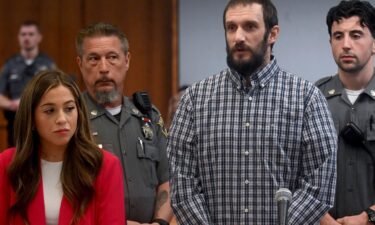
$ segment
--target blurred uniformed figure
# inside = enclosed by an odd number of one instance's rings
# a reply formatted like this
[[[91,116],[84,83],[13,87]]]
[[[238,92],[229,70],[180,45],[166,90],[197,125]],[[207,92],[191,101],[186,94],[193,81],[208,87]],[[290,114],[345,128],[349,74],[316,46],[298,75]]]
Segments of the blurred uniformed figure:
[[[178,105],[182,96],[187,88],[190,86],[186,85],[182,85],[178,90],[178,92],[173,95],[169,100],[168,109],[168,113],[166,121],[166,127],[169,129],[172,123],[174,115],[178,107]]]
[[[155,224],[167,225],[173,214],[170,206],[169,189],[169,174],[166,150],[166,138],[167,134],[161,116],[157,109],[153,107],[146,93],[137,93],[131,98],[123,97],[124,81],[129,67],[130,55],[128,48],[128,42],[123,32],[109,24],[96,23],[80,31],[76,43],[78,57],[77,62],[81,71],[87,91],[82,94],[87,103],[91,121],[93,134],[99,146],[116,154],[122,162],[125,178],[125,197],[128,225],[137,224]]]
[[[3,66],[0,73],[0,106],[4,111],[4,115],[7,121],[8,143],[9,147],[14,145],[13,136],[13,124],[15,113],[18,108],[20,96],[23,90],[26,85],[36,73],[43,70],[56,68],[55,67],[53,60],[45,54],[39,51],[39,45],[42,39],[42,35],[38,23],[34,21],[26,21],[21,24],[18,35],[18,39],[20,48],[20,52],[14,55],[7,60]]]

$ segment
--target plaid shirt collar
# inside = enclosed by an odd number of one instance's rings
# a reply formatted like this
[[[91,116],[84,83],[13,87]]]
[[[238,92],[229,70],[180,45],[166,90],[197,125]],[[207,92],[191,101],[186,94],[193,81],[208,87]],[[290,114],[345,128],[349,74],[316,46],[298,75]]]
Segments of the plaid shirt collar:
[[[278,67],[276,59],[272,54],[271,56],[271,60],[266,66],[252,74],[250,79],[251,85],[251,87],[255,87],[264,88],[272,78],[276,75],[278,70],[279,70],[279,65]],[[247,91],[247,89],[245,85],[245,80],[243,76],[233,69],[229,69],[229,71],[228,75],[230,79],[237,90],[241,91]]]

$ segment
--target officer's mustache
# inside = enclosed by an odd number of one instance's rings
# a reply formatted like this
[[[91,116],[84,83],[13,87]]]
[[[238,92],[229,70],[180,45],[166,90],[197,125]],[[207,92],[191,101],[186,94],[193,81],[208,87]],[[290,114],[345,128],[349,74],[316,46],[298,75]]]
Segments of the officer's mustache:
[[[114,84],[115,85],[116,85],[115,81],[111,79],[103,78],[98,80],[95,82],[95,85],[100,84],[98,83],[110,82]]]

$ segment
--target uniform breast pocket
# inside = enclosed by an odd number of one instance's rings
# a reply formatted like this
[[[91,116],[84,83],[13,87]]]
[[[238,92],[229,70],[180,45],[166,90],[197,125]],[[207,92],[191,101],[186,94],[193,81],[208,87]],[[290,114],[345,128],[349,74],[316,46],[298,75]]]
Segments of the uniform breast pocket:
[[[160,161],[160,157],[159,150],[154,144],[144,140],[140,138],[138,138],[137,147],[137,156],[140,162],[141,169],[143,170],[142,176],[143,176],[145,183],[153,188],[157,186],[158,185],[157,168],[158,162]]]
[[[93,135],[95,141],[99,148],[101,148],[113,153],[117,155],[117,152],[114,151],[114,147],[112,143],[110,142],[112,141],[105,140],[100,136],[99,135],[97,131],[93,131],[92,133],[92,137]]]

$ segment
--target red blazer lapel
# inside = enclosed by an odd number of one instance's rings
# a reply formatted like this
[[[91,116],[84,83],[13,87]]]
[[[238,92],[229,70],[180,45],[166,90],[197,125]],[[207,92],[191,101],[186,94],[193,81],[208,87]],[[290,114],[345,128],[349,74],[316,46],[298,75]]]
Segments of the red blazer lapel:
[[[43,186],[42,179],[40,179],[40,180],[36,194],[33,200],[31,201],[27,211],[28,213],[28,217],[30,221],[31,225],[46,225],[45,216],[44,198],[43,195]]]
[[[73,217],[73,210],[69,202],[64,195],[63,198],[61,202],[60,212],[59,217],[59,225],[66,225],[70,224],[70,222]]]

